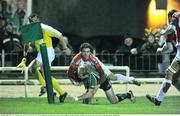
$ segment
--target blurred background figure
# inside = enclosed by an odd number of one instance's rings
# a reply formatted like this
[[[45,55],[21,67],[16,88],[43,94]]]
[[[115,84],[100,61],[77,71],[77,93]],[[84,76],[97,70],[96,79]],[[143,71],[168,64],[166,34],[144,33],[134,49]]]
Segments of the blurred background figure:
[[[160,59],[156,57],[156,51],[159,46],[156,40],[155,33],[156,35],[157,31],[156,29],[148,28],[150,29],[146,28],[144,29],[145,31],[144,35],[146,35],[142,38],[144,41],[145,42],[141,45],[139,53],[140,53],[140,57],[139,58],[140,62],[142,62],[142,64],[140,68],[141,69],[144,71],[147,71],[152,70],[156,68],[157,68],[157,66],[155,62],[158,60],[156,59]]]
[[[147,37],[147,38],[146,42],[141,46],[141,50],[142,54],[146,54],[150,53],[153,54],[151,53],[156,53],[157,48],[160,46],[158,44],[155,40],[155,36],[151,34]]]
[[[6,0],[2,0],[1,3],[1,8],[0,15],[4,18],[6,22],[9,22],[10,19],[12,14],[9,8],[9,6]]]
[[[135,69],[135,62],[134,62],[136,57],[137,57],[138,54],[140,49],[139,48],[139,42],[140,44],[139,40],[136,40],[136,43],[133,38],[129,37],[128,37],[124,39],[124,44],[121,45],[117,48],[116,53],[118,53],[122,54],[122,55],[118,57],[114,57],[116,61],[117,60],[118,60],[116,64],[118,65],[122,65],[131,67],[131,69]],[[120,61],[123,60],[123,62]]]
[[[13,57],[10,55],[6,55],[6,61],[10,61],[8,62],[10,62],[9,66],[16,66],[18,62],[20,62],[19,58],[20,60],[20,57],[24,56],[23,55],[23,49],[21,40],[21,36],[20,36],[17,34],[13,32],[13,27],[11,23],[7,23],[5,27],[5,31],[2,39],[2,48],[5,52],[6,53],[10,53],[16,55]],[[9,64],[6,62],[6,66],[7,65]]]
[[[24,7],[24,3],[23,0],[19,0],[17,4],[17,10],[16,10],[14,15],[17,16],[18,16],[20,24],[20,26],[24,25],[25,24],[25,20],[26,12]]]
[[[126,54],[131,55],[131,54],[134,55],[138,54],[138,51],[137,46],[136,46],[134,41],[133,38],[129,37],[128,37],[124,39],[124,44],[118,48],[119,51],[126,55]]]
[[[72,47],[69,42],[68,37],[64,36],[61,38],[63,38],[65,43],[66,43],[68,48],[69,48],[69,53],[68,54],[64,54],[63,51],[62,45],[61,47],[58,43],[59,43],[59,40],[57,39],[52,39],[53,43],[53,47],[55,51],[56,57],[55,55],[55,60],[53,62],[53,66],[62,65],[60,66],[65,66],[69,65],[72,58],[74,54],[74,51]]]

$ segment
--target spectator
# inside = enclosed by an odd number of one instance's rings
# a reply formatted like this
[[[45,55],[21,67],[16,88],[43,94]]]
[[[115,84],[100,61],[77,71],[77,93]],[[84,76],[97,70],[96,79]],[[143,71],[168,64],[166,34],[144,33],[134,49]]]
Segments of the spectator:
[[[70,50],[69,54],[63,54],[62,50],[63,51],[62,45],[61,47],[58,43],[59,43],[59,40],[57,39],[52,39],[53,43],[53,47],[55,51],[56,56],[54,57],[56,57],[54,61],[53,60],[53,65],[57,66],[55,65],[68,66],[69,65],[72,58],[72,56],[74,53],[74,51],[72,47],[69,43],[68,38],[65,36],[63,36],[64,41],[67,45],[67,46]]]
[[[158,32],[151,29],[148,29],[151,31],[149,32],[146,31],[145,34],[146,35],[145,40],[146,42],[141,46],[140,53],[143,55],[140,57],[143,64],[142,67],[143,70],[148,71],[156,69],[157,66],[155,62],[156,62],[156,56],[153,54],[155,54],[157,49],[159,46],[157,42],[155,40],[155,33]]]
[[[25,18],[26,14],[26,11],[24,9],[24,5],[22,1],[19,1],[17,5],[17,9],[15,13],[15,16],[16,14],[19,18],[20,22],[20,26],[22,26],[24,23]]]
[[[2,50],[2,44],[5,37],[6,37],[5,32],[5,21],[3,17],[1,15],[0,17],[0,50]]]
[[[9,10],[8,7],[9,7],[7,1],[3,0],[2,2],[1,0],[1,8],[0,15],[4,18],[6,22],[9,22],[12,14]]]
[[[13,20],[15,28],[17,29],[18,32],[20,28],[20,27],[26,23],[26,18],[27,20],[26,16],[26,12],[24,8],[24,2],[21,0],[19,2],[18,0],[17,7],[17,11],[16,9],[13,19],[15,20]]]
[[[127,37],[129,38],[125,38],[124,43],[123,45],[118,48],[118,50],[124,54],[125,54],[132,55],[130,54],[136,55],[138,52],[138,48],[137,50],[135,43],[134,45],[134,41],[133,38]]]
[[[11,23],[7,23],[6,27],[5,28],[5,38],[3,40],[3,47],[5,50],[5,52],[9,52],[20,51],[22,50],[21,41],[21,40],[20,36],[16,34],[13,32],[13,28]]]
[[[4,37],[2,43],[2,49],[4,49],[6,53],[17,53],[15,57],[7,57],[6,60],[8,60],[14,64],[11,65],[16,66],[18,62],[20,62],[18,58],[22,57],[23,55],[23,48],[21,42],[21,37],[13,32],[13,28],[11,23],[7,23],[6,27],[5,28],[5,32]]]
[[[149,53],[156,53],[156,51],[159,46],[157,42],[155,40],[155,36],[151,34],[150,34],[147,39],[147,41],[143,44],[141,48],[141,52],[144,54]]]
[[[118,62],[117,65],[120,65],[129,66],[133,69],[135,69],[135,64],[134,60],[135,62],[135,57],[138,55],[139,49],[136,45],[133,39],[134,38],[127,37],[129,38],[125,38],[124,43],[124,44],[120,46],[117,50],[118,52],[123,54],[123,58],[122,56],[124,62],[121,64]],[[121,62],[121,59],[117,58],[119,62],[120,60]]]

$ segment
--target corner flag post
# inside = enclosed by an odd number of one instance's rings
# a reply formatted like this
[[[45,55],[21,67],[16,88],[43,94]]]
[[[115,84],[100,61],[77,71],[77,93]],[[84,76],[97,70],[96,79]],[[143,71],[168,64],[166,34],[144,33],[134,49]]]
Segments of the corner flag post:
[[[53,91],[52,82],[51,73],[49,63],[47,52],[46,44],[45,43],[41,43],[40,45],[40,49],[43,63],[43,66],[45,78],[47,91],[48,99],[48,103],[50,104],[54,104],[54,95]]]
[[[52,83],[51,73],[49,63],[47,52],[46,44],[43,41],[43,34],[41,26],[39,22],[35,22],[37,23],[33,23],[23,26],[22,29],[22,37],[25,43],[34,42],[32,41],[40,40],[41,44],[40,45],[40,50],[42,58],[43,64],[44,73],[45,77],[47,91],[48,103],[50,104],[54,104],[54,97]]]

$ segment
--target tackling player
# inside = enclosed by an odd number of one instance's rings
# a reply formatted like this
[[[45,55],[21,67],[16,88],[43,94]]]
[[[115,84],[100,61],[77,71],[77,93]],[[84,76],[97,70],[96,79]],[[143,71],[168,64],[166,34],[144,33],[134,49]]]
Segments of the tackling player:
[[[180,70],[180,12],[178,12],[175,10],[171,10],[168,14],[169,22],[170,22],[168,26],[165,30],[161,32],[162,35],[166,35],[167,37],[166,42],[162,48],[158,48],[157,51],[158,52],[163,52],[169,49],[171,49],[171,43],[174,39],[176,41],[176,45],[177,51],[176,55],[171,64],[167,69],[166,72],[165,78],[159,90],[159,91],[155,97],[153,97],[148,94],[146,96],[148,99],[149,100],[157,106],[161,106],[160,105],[163,100],[165,96],[165,95],[170,87],[172,83],[172,78],[175,73],[179,70]]]
[[[80,53],[79,53],[75,56],[74,57],[71,62],[68,72],[68,76],[70,80],[71,80],[73,84],[77,84],[78,86],[79,81],[82,81],[75,77],[77,77],[77,72],[76,74],[78,66],[84,64],[90,64],[94,66],[94,68],[95,66],[100,75],[100,83],[104,82],[103,77],[105,73],[108,77],[109,78],[113,80],[118,80],[130,82],[138,86],[139,86],[142,84],[133,77],[128,77],[121,74],[114,74],[100,61],[97,57],[92,54],[93,49],[91,45],[88,43],[83,43],[82,45],[81,43],[80,49]]]
[[[77,101],[79,100],[83,100],[83,103],[88,104],[92,99],[95,93],[97,92],[98,88],[102,89],[105,93],[107,98],[110,102],[110,103],[114,104],[122,101],[123,100],[128,98],[129,99],[134,103],[135,102],[135,98],[131,90],[128,92],[121,94],[115,94],[112,87],[111,82],[107,75],[105,74],[103,77],[104,82],[100,84],[99,85],[100,77],[100,76],[96,69],[93,65],[89,64],[83,64],[85,65],[80,65],[78,68],[78,79],[79,77],[82,81],[85,87],[86,91],[83,95],[76,97],[73,98]]]
[[[88,64],[93,66],[96,70],[98,73],[99,78],[98,80],[97,87],[99,86],[101,87],[102,85],[107,86],[109,87],[107,88],[103,88],[105,92],[109,90],[110,91],[112,92],[111,86],[109,85],[108,85],[110,77],[111,78],[113,78],[114,74],[100,61],[97,57],[92,54],[92,50],[93,50],[92,46],[88,43],[83,43],[82,45],[81,43],[80,49],[80,53],[79,53],[72,59],[68,72],[68,76],[71,81],[74,85],[77,85],[82,82],[82,79],[77,77],[79,76],[78,75],[77,70],[80,65]],[[114,99],[118,100],[115,98],[114,98]],[[109,93],[112,94],[114,93]],[[117,101],[116,102],[117,104]]]

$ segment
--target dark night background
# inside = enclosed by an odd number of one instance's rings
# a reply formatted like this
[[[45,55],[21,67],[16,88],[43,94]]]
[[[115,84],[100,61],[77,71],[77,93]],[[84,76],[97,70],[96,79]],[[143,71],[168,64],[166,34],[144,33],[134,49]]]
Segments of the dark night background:
[[[119,44],[123,41],[124,37],[130,36],[139,39],[144,36],[144,29],[146,26],[146,16],[147,8],[150,0],[51,0],[51,2],[48,0],[39,1],[41,0],[33,0],[33,11],[43,17],[43,22],[52,26],[62,32],[63,34],[68,36],[70,43],[73,47],[77,53],[79,46],[83,41],[87,41],[93,44],[96,48],[97,52],[102,50],[107,49],[113,52]]]

